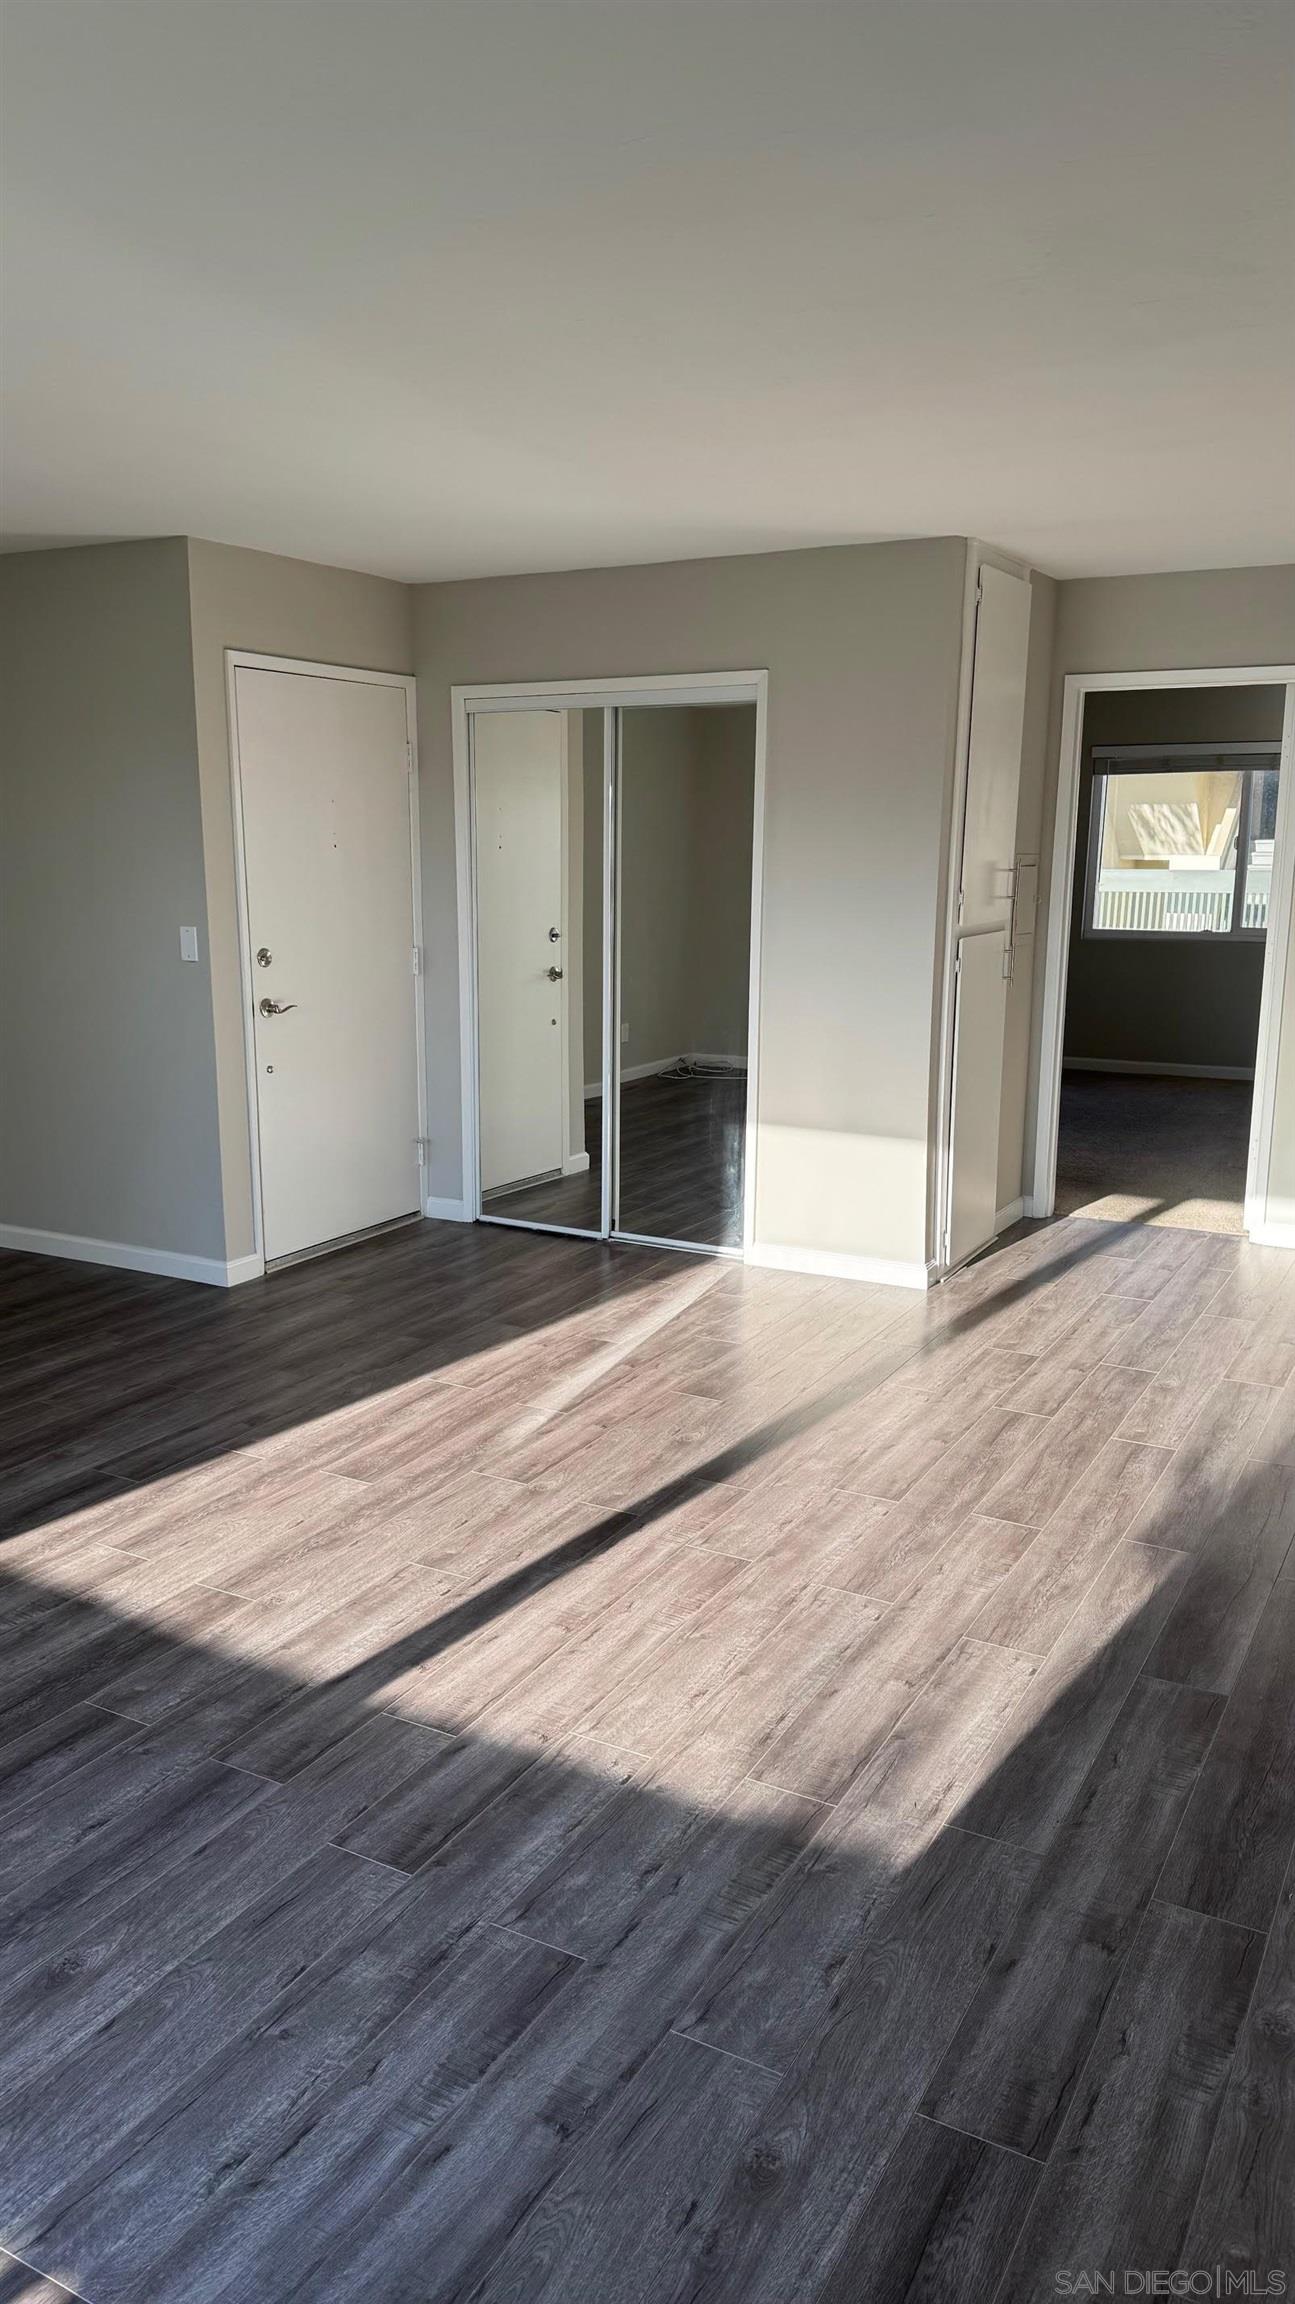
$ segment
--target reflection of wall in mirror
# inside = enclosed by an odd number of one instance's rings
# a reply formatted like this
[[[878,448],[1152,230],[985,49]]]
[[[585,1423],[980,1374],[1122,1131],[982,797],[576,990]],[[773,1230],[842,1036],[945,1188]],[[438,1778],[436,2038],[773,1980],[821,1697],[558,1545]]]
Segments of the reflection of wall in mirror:
[[[599,722],[600,715],[573,711],[563,715],[566,848],[564,863],[565,920],[561,959],[564,976],[565,1032],[567,1097],[564,1125],[564,1170],[570,1173],[586,1164],[583,1090],[585,849],[583,746],[585,721]]]
[[[682,1055],[711,1056],[745,1064],[747,1049],[755,724],[754,706],[634,707],[623,713],[622,735],[621,896],[622,1015],[629,1028],[620,1053],[626,1071],[664,1066]],[[589,986],[601,980],[601,846],[586,840],[584,978]],[[585,735],[585,826],[601,821],[602,747],[599,715],[587,714],[597,736]],[[601,1011],[592,997],[585,1004],[585,1092],[601,1083]]]
[[[603,810],[604,718],[602,711],[587,710],[580,715],[583,725],[583,823],[584,827],[583,886],[582,981],[588,992],[583,1004],[583,1078],[586,1088],[600,1085],[602,1033]]]

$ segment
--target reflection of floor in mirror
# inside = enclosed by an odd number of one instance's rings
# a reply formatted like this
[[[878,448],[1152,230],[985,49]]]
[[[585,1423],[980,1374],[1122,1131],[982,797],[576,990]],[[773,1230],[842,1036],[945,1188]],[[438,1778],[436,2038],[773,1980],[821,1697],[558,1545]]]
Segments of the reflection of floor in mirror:
[[[727,1078],[675,1078],[660,1075],[626,1084],[622,1091],[621,1191],[620,1230],[723,1247],[741,1245],[746,1081],[743,1075]],[[591,1161],[588,1171],[489,1196],[487,1214],[596,1231],[600,1222],[602,1101],[597,1097],[586,1102],[586,1138]]]
[[[1055,1213],[1121,1221],[1131,1220],[1220,1233],[1241,1233],[1253,1087],[1251,1082],[1084,1072],[1066,1072],[1062,1089]]]

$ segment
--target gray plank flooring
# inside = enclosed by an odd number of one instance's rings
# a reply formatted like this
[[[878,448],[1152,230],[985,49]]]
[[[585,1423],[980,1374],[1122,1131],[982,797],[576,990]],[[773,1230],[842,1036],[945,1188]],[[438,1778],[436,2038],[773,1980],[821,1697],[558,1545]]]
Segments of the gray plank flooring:
[[[1295,2130],[1295,1259],[1213,1235],[1070,1218],[1023,1233],[928,1298],[496,1230],[423,1225],[226,1295],[113,1272],[0,1256],[0,2304],[137,2304],[885,2304],[1053,2298],[1059,2273],[1207,2267],[1295,2276],[1291,2167]]]

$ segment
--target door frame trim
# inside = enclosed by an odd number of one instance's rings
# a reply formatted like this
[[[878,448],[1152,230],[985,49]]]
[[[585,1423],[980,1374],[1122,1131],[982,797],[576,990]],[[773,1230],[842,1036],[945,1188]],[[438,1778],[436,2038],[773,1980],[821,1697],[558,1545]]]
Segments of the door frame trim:
[[[236,676],[242,668],[402,689],[405,703],[413,943],[419,963],[413,977],[419,1156],[418,1167],[420,1212],[425,1209],[426,1145],[428,1130],[424,996],[424,951],[415,678],[407,675],[228,648],[224,649],[238,936],[238,956],[245,1063],[253,1221],[253,1248],[258,1270],[266,1265],[261,1182],[259,1098],[255,1055],[251,933],[249,920]]]
[[[1090,693],[1271,685],[1285,690],[1269,920],[1266,933],[1243,1223],[1246,1236],[1261,1240],[1269,1230],[1267,1209],[1274,1131],[1276,1079],[1288,952],[1295,919],[1295,663],[1065,674],[1050,877],[1044,901],[1047,915],[1041,1020],[1037,1048],[1037,1105],[1027,1214],[1050,1217],[1055,1208],[1060,1096],[1085,704]]]
[[[750,1262],[755,1239],[767,729],[768,671],[748,671],[659,674],[550,681],[453,684],[451,688],[458,930],[462,1198],[467,1221],[480,1221],[477,955],[471,717],[477,711],[618,709],[637,705],[678,706],[730,703],[755,706],[755,723],[746,1123],[744,1137],[743,1258]],[[604,827],[604,896],[614,853],[611,820]],[[610,1122],[610,1097],[604,1084],[604,1149]],[[604,1158],[604,1206],[609,1186],[609,1169]],[[607,722],[608,744],[614,724]]]

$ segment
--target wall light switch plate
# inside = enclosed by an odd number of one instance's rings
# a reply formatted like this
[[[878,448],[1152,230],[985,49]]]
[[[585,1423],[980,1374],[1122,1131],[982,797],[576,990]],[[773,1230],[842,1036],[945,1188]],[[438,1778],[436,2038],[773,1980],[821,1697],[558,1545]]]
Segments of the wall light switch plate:
[[[179,931],[180,947],[180,954],[182,961],[195,963],[199,960],[198,933],[196,926],[181,926]]]

